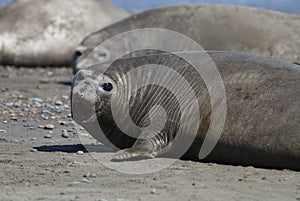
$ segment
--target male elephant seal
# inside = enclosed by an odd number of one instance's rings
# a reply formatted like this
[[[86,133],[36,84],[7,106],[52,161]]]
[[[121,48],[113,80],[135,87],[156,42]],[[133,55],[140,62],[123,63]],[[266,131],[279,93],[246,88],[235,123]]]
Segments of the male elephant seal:
[[[56,66],[71,65],[72,61],[72,55],[76,47],[85,36],[98,29],[109,25],[128,16],[127,12],[106,0],[73,0],[69,1],[53,0],[17,0],[2,9],[0,15],[0,64],[5,65],[30,66]]]
[[[113,54],[120,55],[116,52],[110,51],[109,47],[106,49],[102,49],[92,52],[92,50],[104,41],[120,33],[131,30],[145,28],[159,28],[172,30],[188,36],[200,45],[206,50],[232,51],[252,53],[276,58],[291,62],[300,62],[300,16],[273,11],[239,6],[221,5],[181,5],[167,7],[146,11],[132,16],[110,26],[89,35],[83,40],[74,55],[73,68],[75,72],[93,63],[101,62],[105,62],[111,58]],[[188,47],[178,47],[177,51],[189,51]],[[149,40],[149,38],[142,38],[142,40]],[[91,56],[87,57],[91,52]]]
[[[208,89],[199,73],[187,62],[176,55],[165,53],[117,60],[108,68],[104,74],[97,74],[97,67],[79,71],[74,78],[72,93],[72,112],[74,120],[81,125],[93,136],[101,142],[114,149],[123,149],[115,155],[114,160],[128,160],[151,157],[172,155],[185,140],[189,139],[193,129],[196,129],[196,135],[191,144],[181,158],[186,159],[199,160],[198,155],[209,126],[211,122],[212,107]],[[217,67],[224,82],[226,97],[217,101],[216,107],[227,98],[227,114],[225,124],[219,140],[213,151],[203,160],[213,162],[273,168],[287,168],[300,170],[300,70],[299,66],[277,60],[249,54],[228,52],[209,52],[208,54]],[[182,84],[170,74],[162,73],[154,67],[148,66],[149,70],[146,74],[142,71],[127,76],[130,72],[150,64],[155,64],[166,67],[181,75],[188,83]],[[200,66],[207,66],[210,61],[205,57],[206,53],[202,52],[186,52],[180,54],[197,60]],[[197,98],[200,118],[195,120],[191,100],[187,95],[188,89],[192,90]],[[172,91],[155,84],[143,85],[135,89],[137,82],[152,80],[160,80],[162,84],[169,83],[172,87]],[[135,133],[131,133],[134,129],[127,127],[128,118],[138,127],[143,129],[155,121],[160,129],[154,127]],[[124,126],[127,133],[123,132],[120,126]],[[180,124],[184,124],[183,129],[179,131]],[[125,111],[127,103],[130,111]],[[161,106],[164,110],[165,114],[161,113]],[[179,104],[182,99],[184,104]],[[172,140],[177,139],[177,144]],[[130,77],[134,74],[138,77]],[[100,127],[104,134],[100,133]]]

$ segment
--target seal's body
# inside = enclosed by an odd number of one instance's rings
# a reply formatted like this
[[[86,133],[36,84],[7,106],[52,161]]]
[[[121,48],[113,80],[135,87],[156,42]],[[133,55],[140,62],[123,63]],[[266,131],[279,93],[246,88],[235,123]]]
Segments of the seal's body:
[[[180,158],[199,160],[198,155],[212,120],[212,112],[218,105],[212,106],[210,97],[208,87],[202,78],[188,62],[173,54],[157,54],[125,59],[120,59],[113,63],[105,73],[99,75],[93,70],[80,70],[75,77],[72,92],[72,112],[74,120],[81,125],[97,139],[104,144],[113,148],[123,149],[115,156],[114,160],[128,160],[149,157],[154,157],[164,154],[175,154],[180,145],[190,138],[194,140]],[[204,160],[208,161],[244,165],[252,165],[261,167],[284,168],[300,169],[300,70],[299,66],[273,59],[248,54],[227,52],[209,52],[208,54],[217,67],[224,82],[226,96],[217,100],[218,104],[227,101],[227,112],[225,124],[220,138],[214,149]],[[166,66],[186,80],[188,84],[183,84],[176,80],[171,79],[172,75],[160,72],[154,67],[146,74],[134,74],[140,76],[144,76],[149,81],[162,79],[162,85],[170,83],[171,90],[155,84],[143,85],[137,89],[133,83],[137,79],[127,74],[143,65],[156,64],[160,66]],[[197,58],[200,66],[210,65],[210,61],[205,57],[206,53],[202,52],[185,52],[180,55]],[[190,88],[196,95],[200,117],[196,119],[192,103],[193,99],[187,95]],[[145,129],[140,132],[134,130],[120,125],[130,118],[136,126]],[[156,120],[159,129],[146,127],[155,121],[157,117],[163,119],[166,115],[162,128]],[[196,126],[196,136],[191,135]],[[127,103],[130,111],[125,112]],[[161,113],[161,106],[166,113]],[[100,127],[104,135],[99,131]],[[133,132],[136,137],[132,136]]]
[[[70,1],[50,0],[17,0],[8,5],[1,10],[0,17],[0,64],[5,65],[28,66],[64,66],[71,65],[72,61],[72,55],[76,47],[85,36],[98,29],[102,28],[129,16],[129,13],[106,0],[74,0]]]
[[[73,67],[75,72],[89,64],[108,61],[114,55],[120,55],[118,51],[111,51],[111,49],[100,49],[92,52],[97,46],[112,37],[121,33],[135,29],[152,28],[168,29],[185,35],[192,39],[200,45],[206,50],[246,52],[275,58],[291,62],[300,62],[300,16],[273,11],[239,6],[221,5],[179,5],[155,9],[132,15],[132,16],[103,29],[89,35],[82,41],[75,54]],[[178,47],[177,52],[184,51],[190,51],[189,47]],[[138,43],[152,38],[140,37],[141,41],[135,41]],[[93,54],[88,57],[89,53]]]

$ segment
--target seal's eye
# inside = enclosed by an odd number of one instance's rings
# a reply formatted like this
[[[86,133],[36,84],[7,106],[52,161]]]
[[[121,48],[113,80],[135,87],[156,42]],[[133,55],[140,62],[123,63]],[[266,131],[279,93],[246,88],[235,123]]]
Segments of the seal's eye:
[[[106,91],[111,91],[113,89],[113,85],[112,84],[108,82],[109,83],[106,83],[102,84],[102,88]]]

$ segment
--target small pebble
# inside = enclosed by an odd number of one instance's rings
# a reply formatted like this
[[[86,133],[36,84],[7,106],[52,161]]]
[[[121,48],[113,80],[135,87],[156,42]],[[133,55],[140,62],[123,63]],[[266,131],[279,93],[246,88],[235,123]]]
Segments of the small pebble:
[[[69,138],[69,135],[67,131],[65,130],[63,130],[61,136],[64,138]]]
[[[27,112],[31,112],[31,109],[27,108],[23,108],[22,111]]]
[[[22,95],[19,95],[18,98],[22,100],[26,100],[26,97]]]
[[[8,88],[1,88],[2,93],[3,92],[8,91]]]
[[[151,194],[156,194],[156,189],[152,189],[151,192]]]
[[[41,118],[44,120],[48,120],[48,116],[42,115],[41,114]]]
[[[32,151],[30,152],[37,152],[38,150],[34,148],[30,150]]]
[[[12,113],[11,114],[10,112],[9,117],[13,117],[12,118],[16,116],[16,114]]]
[[[77,150],[77,155],[83,155],[85,153],[81,150],[79,150],[78,152]]]
[[[16,102],[14,104],[13,102],[13,106],[16,108],[19,108],[20,106],[20,104]]]
[[[16,121],[18,121],[18,118],[16,117],[12,117],[11,120]]]
[[[8,124],[8,122],[9,121],[5,120],[4,119],[3,124]]]
[[[59,106],[63,105],[63,102],[61,101],[57,101],[56,100],[55,105]]]
[[[45,114],[51,114],[50,110],[42,110],[41,112]]]
[[[46,134],[44,137],[44,138],[49,139],[53,138],[52,137],[52,135],[50,134]]]
[[[86,178],[95,178],[98,176],[94,173],[91,173],[89,172],[83,176]]]
[[[6,130],[0,130],[0,133],[6,133]]]
[[[46,102],[52,102],[53,99],[50,97],[46,97]]]
[[[52,76],[55,74],[51,71],[49,71],[48,70],[47,75],[51,77]]]
[[[65,105],[60,106],[60,108],[65,109],[69,109],[69,105],[67,104],[63,104]]]
[[[39,98],[34,98],[32,101],[36,103],[43,103],[43,100]]]
[[[35,102],[35,107],[39,108],[40,106],[41,108],[41,104]]]
[[[69,99],[69,96],[64,95],[63,94],[62,99],[67,100]]]
[[[12,102],[8,102],[10,103],[5,103],[6,106],[11,107],[12,107],[14,103]]]
[[[44,126],[44,129],[48,130],[52,130],[56,127],[55,126],[51,124],[48,124]]]
[[[1,74],[0,77],[3,78],[10,78],[10,75],[8,74]]]
[[[60,125],[63,125],[69,127],[69,126],[73,126],[75,124],[71,122],[61,121],[59,121]]]
[[[17,116],[20,117],[24,117],[24,114],[22,113],[18,113]]]
[[[64,121],[59,121],[58,123],[61,125],[65,125],[66,122]]]
[[[39,125],[38,128],[44,129],[45,126],[43,125]]]
[[[81,181],[86,183],[90,183],[92,182],[85,178]]]
[[[66,186],[72,186],[80,184],[80,182],[79,181],[75,181],[75,182],[70,183]]]

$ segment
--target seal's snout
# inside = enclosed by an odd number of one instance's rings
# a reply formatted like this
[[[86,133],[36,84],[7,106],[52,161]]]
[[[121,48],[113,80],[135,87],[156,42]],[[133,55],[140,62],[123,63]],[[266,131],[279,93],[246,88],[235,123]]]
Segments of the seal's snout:
[[[88,85],[92,85],[92,84],[93,80],[97,80],[96,79],[96,77],[91,75],[90,74],[92,73],[87,70],[81,70],[79,71],[78,71],[75,75],[73,79],[73,84],[72,82],[73,87],[77,86],[78,84],[83,82],[84,80],[84,83]],[[90,79],[94,79],[92,80]]]
[[[95,100],[93,98],[89,97],[86,98],[86,91],[83,86],[79,86],[74,88],[72,94],[72,115],[74,120],[78,123],[84,123],[84,122],[89,120],[95,113],[95,106],[94,102]]]
[[[78,82],[83,81],[86,77],[85,73],[83,71],[79,71],[76,75],[74,79],[74,81]]]
[[[75,76],[73,80],[72,97],[72,111],[73,119],[78,123],[82,123],[89,120],[95,113],[96,90],[97,86],[97,81],[88,74],[92,73],[87,70],[80,70]]]
[[[82,97],[74,96],[74,99],[72,103],[72,113],[74,121],[80,124],[85,122],[89,120],[95,113],[93,105],[92,105],[88,102],[82,99]]]

